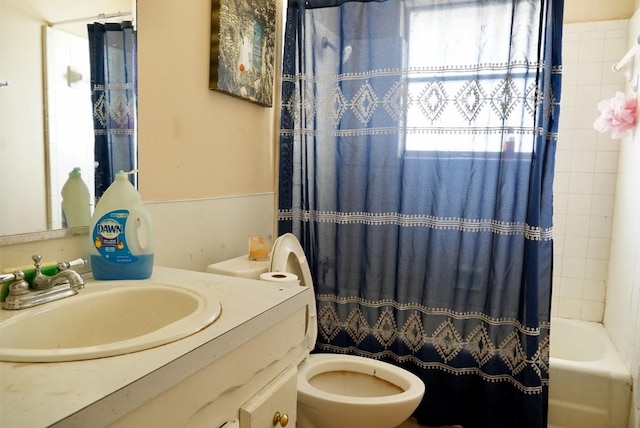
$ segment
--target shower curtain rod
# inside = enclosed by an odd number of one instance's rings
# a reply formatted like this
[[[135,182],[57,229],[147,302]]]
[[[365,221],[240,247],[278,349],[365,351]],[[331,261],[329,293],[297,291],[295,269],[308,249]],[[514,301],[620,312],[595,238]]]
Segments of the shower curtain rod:
[[[75,23],[92,21],[96,20],[100,20],[102,21],[107,19],[125,17],[129,16],[133,16],[131,12],[119,12],[115,13],[105,14],[100,14],[96,16],[92,16],[81,18],[72,19],[55,22],[48,23],[48,25],[52,27],[54,26]]]

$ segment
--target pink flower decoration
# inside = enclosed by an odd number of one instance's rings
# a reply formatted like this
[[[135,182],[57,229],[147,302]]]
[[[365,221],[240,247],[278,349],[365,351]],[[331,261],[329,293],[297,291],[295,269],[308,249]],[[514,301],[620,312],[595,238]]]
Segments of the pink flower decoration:
[[[594,128],[598,131],[603,133],[611,129],[612,133],[611,137],[615,139],[622,138],[630,135],[635,127],[636,123],[637,102],[635,96],[625,97],[625,94],[617,91],[615,96],[609,100],[603,100],[598,105],[598,109],[601,113],[594,123]]]

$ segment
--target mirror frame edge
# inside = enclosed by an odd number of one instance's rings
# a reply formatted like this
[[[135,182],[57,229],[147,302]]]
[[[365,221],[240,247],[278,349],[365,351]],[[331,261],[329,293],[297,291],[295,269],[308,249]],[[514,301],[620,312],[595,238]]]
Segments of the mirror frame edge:
[[[46,240],[65,238],[75,236],[82,234],[88,234],[88,227],[80,227],[72,229],[59,229],[44,231],[11,235],[0,236],[0,247],[18,244],[21,244]]]

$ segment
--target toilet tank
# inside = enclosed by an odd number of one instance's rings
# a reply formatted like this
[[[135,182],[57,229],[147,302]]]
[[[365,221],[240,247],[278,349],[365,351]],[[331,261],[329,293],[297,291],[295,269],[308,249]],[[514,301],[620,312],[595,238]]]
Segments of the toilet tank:
[[[238,257],[209,265],[206,270],[207,272],[222,275],[239,277],[251,279],[259,279],[261,274],[267,272],[269,268],[270,260],[259,260],[261,261],[250,260],[246,254]]]

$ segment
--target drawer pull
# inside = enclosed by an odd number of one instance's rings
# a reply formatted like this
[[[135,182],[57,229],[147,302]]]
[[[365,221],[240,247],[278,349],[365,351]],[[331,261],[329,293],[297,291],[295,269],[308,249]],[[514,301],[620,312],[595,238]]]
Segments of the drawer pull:
[[[289,417],[286,413],[281,415],[279,411],[274,414],[273,420],[273,424],[274,426],[278,424],[279,422],[281,427],[286,427],[289,421]]]

